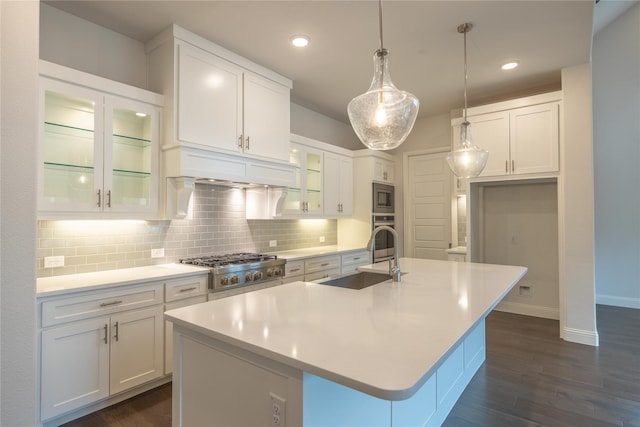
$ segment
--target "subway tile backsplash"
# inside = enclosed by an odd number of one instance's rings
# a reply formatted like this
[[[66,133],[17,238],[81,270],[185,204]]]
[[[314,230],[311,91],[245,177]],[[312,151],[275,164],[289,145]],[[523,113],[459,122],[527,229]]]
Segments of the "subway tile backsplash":
[[[241,189],[197,184],[193,196],[191,219],[143,221],[67,221],[39,220],[38,225],[37,252],[37,277],[100,271],[174,262],[180,258],[217,253],[246,252],[269,252],[337,244],[337,220],[308,220],[281,219],[275,220],[245,220],[245,192]],[[44,256],[65,256],[65,266],[60,268],[44,268]],[[151,258],[151,249],[164,248],[164,258]],[[269,247],[270,240],[277,240],[277,248]],[[319,242],[321,235],[326,239],[323,243]]]

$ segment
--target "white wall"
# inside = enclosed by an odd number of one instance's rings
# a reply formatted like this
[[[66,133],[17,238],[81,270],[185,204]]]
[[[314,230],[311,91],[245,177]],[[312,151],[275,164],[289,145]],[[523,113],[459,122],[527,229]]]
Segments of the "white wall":
[[[142,43],[42,3],[40,15],[40,58],[52,62],[140,88],[147,88],[146,69],[146,57]]]
[[[36,174],[36,130],[37,110],[38,23],[39,1],[0,1],[0,38],[2,42],[1,80],[0,87],[1,100],[0,109],[1,126],[0,141],[0,305],[0,324],[1,328],[0,355],[1,368],[0,372],[1,406],[0,426],[35,426],[36,370],[35,286]]]
[[[560,248],[565,248],[560,254],[560,319],[561,337],[571,341],[594,345],[598,345],[595,314],[594,255],[594,214],[593,177],[592,98],[591,63],[562,69],[562,79],[564,107],[561,120],[564,125],[560,156],[561,161],[560,168],[562,172],[559,181],[559,213],[560,223],[559,234]]]
[[[412,153],[417,153],[429,151],[449,151],[451,148],[451,120],[449,112],[441,114],[417,119],[411,132],[403,144],[390,152],[394,157],[395,163],[394,176],[396,192],[396,224],[395,228],[401,236],[404,236],[405,211],[404,210],[404,160],[405,154]],[[403,253],[405,243],[404,238],[401,247]]]
[[[597,34],[594,39],[593,54],[594,151],[595,187],[595,267],[596,299],[598,303],[627,307],[640,308],[640,166],[640,74],[640,2]]]
[[[291,102],[291,132],[303,136],[352,150],[358,150],[366,148],[360,141],[350,125],[328,117]]]

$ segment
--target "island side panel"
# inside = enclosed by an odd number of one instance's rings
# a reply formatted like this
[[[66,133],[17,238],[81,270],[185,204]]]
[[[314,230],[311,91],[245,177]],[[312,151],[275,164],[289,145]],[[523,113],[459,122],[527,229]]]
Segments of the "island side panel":
[[[414,426],[437,427],[441,425],[472,378],[485,360],[485,323],[483,318],[468,331],[465,335],[439,363],[437,368],[415,394],[408,399],[400,401],[391,401],[383,400],[305,372],[303,376],[303,427],[320,427],[346,425],[350,426],[383,427]]]
[[[214,339],[174,325],[174,352],[173,391],[173,427],[209,426],[240,427],[252,425],[272,425],[273,410],[272,395],[285,401],[282,426],[302,426],[302,372]]]

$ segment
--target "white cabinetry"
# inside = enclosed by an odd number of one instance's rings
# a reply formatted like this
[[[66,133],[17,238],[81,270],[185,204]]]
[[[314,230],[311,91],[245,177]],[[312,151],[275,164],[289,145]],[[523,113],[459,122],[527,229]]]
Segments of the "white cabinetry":
[[[323,256],[305,260],[305,281],[311,281],[332,276],[339,275],[341,271],[341,259],[339,255],[334,255],[330,256]]]
[[[176,117],[177,140],[183,143],[189,143],[211,148],[237,152],[284,161],[288,160],[289,123],[290,119],[289,88],[238,66],[216,55],[180,41],[177,45],[178,51],[178,69]]]
[[[366,250],[364,250],[353,252],[341,255],[341,274],[349,273],[357,270],[358,266],[366,265],[371,263],[371,253]]]
[[[486,166],[480,177],[555,173],[559,171],[559,125],[560,101],[540,102],[549,99],[559,99],[559,95],[553,93],[469,109],[468,119],[472,126],[472,137],[476,145],[489,151],[489,158]],[[453,129],[452,134],[454,147],[459,141],[459,126],[461,119],[452,120]],[[531,102],[535,105],[525,105]],[[491,112],[492,109],[501,110]]]
[[[41,419],[46,420],[162,376],[163,372],[163,311],[162,300],[163,289],[161,283],[102,291],[86,292],[62,298],[55,298],[42,303],[41,366]]]
[[[394,164],[392,161],[379,158],[373,158],[374,169],[373,180],[388,183],[394,183]]]
[[[39,188],[39,217],[132,217],[143,218],[156,217],[158,210],[159,152],[159,130],[162,96],[56,65],[41,61],[40,94]]]
[[[324,152],[324,197],[325,203],[324,208],[326,217],[348,217],[352,215],[353,211],[353,161],[352,157],[337,154],[328,152]]]

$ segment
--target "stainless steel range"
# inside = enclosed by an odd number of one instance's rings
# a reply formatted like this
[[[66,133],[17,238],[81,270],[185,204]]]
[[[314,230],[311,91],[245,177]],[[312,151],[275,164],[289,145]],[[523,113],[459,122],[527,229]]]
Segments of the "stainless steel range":
[[[212,276],[209,283],[209,291],[214,292],[252,285],[264,284],[268,282],[280,281],[284,276],[286,259],[278,259],[276,255],[271,255],[255,253],[232,253],[234,254],[214,255],[180,259],[180,263],[188,264],[207,267],[211,268]]]

